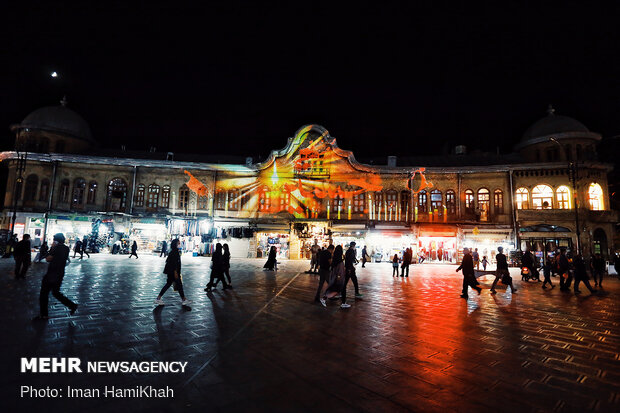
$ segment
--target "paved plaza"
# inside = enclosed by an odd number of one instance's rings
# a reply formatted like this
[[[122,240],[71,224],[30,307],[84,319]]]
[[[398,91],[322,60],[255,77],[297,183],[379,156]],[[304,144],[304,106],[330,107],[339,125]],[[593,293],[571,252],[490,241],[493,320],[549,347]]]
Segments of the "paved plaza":
[[[582,285],[582,295],[541,289],[540,284],[521,282],[515,270],[513,274],[518,292],[510,295],[502,285],[495,296],[488,293],[493,277],[481,277],[482,295],[471,292],[468,300],[459,298],[462,277],[453,265],[424,264],[413,266],[409,278],[392,278],[390,263],[374,263],[357,269],[363,299],[350,298],[351,309],[341,310],[338,302],[328,302],[328,308],[312,303],[318,277],[304,273],[308,262],[283,261],[277,274],[262,271],[263,260],[232,260],[233,290],[216,289],[212,295],[202,291],[209,275],[209,258],[183,258],[183,275],[186,294],[193,302],[190,309],[181,307],[178,295],[171,288],[164,298],[166,305],[157,308],[152,304],[164,282],[163,258],[141,254],[137,259],[94,253],[91,258],[69,264],[62,291],[80,305],[74,317],[51,296],[49,322],[31,322],[38,311],[38,290],[46,264],[33,264],[26,281],[13,280],[12,259],[0,259],[0,308],[2,316],[1,381],[3,411],[37,411],[46,405],[52,411],[75,412],[210,412],[225,411],[314,412],[489,411],[498,412],[579,411],[620,411],[620,280],[608,277],[602,291],[592,297]],[[19,358],[74,356],[86,361],[188,361],[186,374],[19,374]],[[161,399],[67,398],[61,399],[19,398],[20,385],[39,387],[171,386],[175,398]]]

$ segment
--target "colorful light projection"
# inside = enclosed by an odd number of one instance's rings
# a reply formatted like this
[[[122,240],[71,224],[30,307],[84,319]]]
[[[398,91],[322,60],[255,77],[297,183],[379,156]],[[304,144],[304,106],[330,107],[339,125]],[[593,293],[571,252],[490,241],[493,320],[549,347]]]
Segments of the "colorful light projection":
[[[218,176],[216,192],[225,191],[236,194],[237,199],[231,201],[237,203],[242,199],[243,210],[270,214],[288,213],[298,218],[316,218],[323,217],[340,219],[343,215],[352,218],[352,200],[363,194],[383,191],[382,177],[372,168],[354,161],[350,152],[339,149],[335,141],[324,128],[313,125],[308,125],[298,131],[283,151],[275,152],[264,164],[259,166],[258,173],[249,170],[245,173],[226,173]],[[414,194],[433,186],[424,176],[425,168],[418,168],[409,174],[406,185]],[[207,196],[209,192],[206,186],[187,171],[185,172],[191,178],[186,185],[200,196]],[[418,175],[421,182],[415,191],[410,184]],[[364,206],[363,214],[368,214],[371,201],[364,199]]]

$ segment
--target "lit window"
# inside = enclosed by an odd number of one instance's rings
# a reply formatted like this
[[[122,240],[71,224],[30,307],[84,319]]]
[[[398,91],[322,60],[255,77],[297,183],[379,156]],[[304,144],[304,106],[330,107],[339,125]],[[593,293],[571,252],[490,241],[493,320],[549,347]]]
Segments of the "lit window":
[[[519,188],[516,192],[516,205],[517,209],[529,209],[529,193],[527,189],[525,188]]]
[[[502,190],[498,189],[497,188],[494,192],[494,215],[498,215],[503,213],[503,194]]]
[[[570,191],[568,187],[564,186],[559,186],[556,191],[556,195],[557,205],[558,209],[570,209]]]
[[[447,212],[450,214],[455,214],[456,212],[456,207],[455,192],[452,190],[448,190],[446,193],[446,202]]]
[[[147,208],[155,210],[158,208],[159,196],[160,189],[159,185],[154,184],[150,184],[148,188],[147,207]]]
[[[422,213],[427,212],[427,194],[425,190],[423,190],[418,193],[418,212]]]
[[[442,208],[442,192],[436,189],[431,191],[431,196],[430,194],[431,202],[431,209],[434,213],[434,211],[438,211],[439,215],[443,213]]]
[[[162,199],[161,206],[164,208],[169,208],[170,192],[170,186],[168,185],[164,185],[163,188],[162,195]]]
[[[138,184],[137,187],[136,195],[135,200],[135,206],[139,207],[143,207],[144,206],[145,192],[145,185],[143,184]]]
[[[591,210],[604,210],[603,197],[603,191],[600,185],[596,183],[592,183],[589,187],[588,194],[589,205]]]
[[[534,187],[532,191],[532,202],[534,209],[553,209],[553,192],[552,188],[546,185],[539,185]]]
[[[364,213],[365,209],[365,193],[361,193],[353,196],[353,211],[356,213]]]
[[[474,194],[472,190],[466,190],[465,193],[465,208],[468,209],[474,209]]]
[[[263,212],[268,212],[271,208],[271,204],[270,193],[267,189],[266,186],[261,192],[260,190],[259,201],[259,210]]]
[[[235,211],[238,209],[239,205],[239,191],[237,190],[232,190],[228,192],[228,209],[231,210]]]
[[[480,211],[480,221],[488,221],[488,216],[490,201],[490,194],[489,190],[485,188],[478,189],[478,207]]]

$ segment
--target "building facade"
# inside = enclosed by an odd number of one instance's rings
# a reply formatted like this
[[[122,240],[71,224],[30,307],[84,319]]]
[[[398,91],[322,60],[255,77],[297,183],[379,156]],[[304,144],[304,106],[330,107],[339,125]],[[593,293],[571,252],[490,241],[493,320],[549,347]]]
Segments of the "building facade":
[[[282,257],[297,259],[306,257],[312,242],[366,245],[376,259],[384,259],[408,246],[429,260],[457,262],[463,247],[475,247],[492,260],[499,244],[511,251],[531,249],[543,260],[562,246],[575,251],[578,241],[584,254],[599,252],[608,257],[613,251],[613,226],[617,221],[617,213],[610,210],[607,176],[612,166],[597,161],[597,145],[602,137],[575,120],[552,112],[530,127],[511,155],[467,154],[464,147],[457,147],[454,154],[438,157],[388,159],[386,166],[359,163],[351,152],[339,148],[335,139],[320,125],[307,125],[298,130],[283,149],[274,151],[264,162],[232,162],[166,153],[111,153],[97,148],[86,122],[63,103],[59,106],[38,109],[12,128],[16,135],[16,150],[0,153],[4,194],[1,225],[5,232],[28,233],[40,243],[54,233],[63,231],[68,237],[89,236],[101,248],[118,241],[137,240],[142,249],[157,251],[162,241],[180,235],[186,250],[209,254],[215,242],[227,242],[236,257],[260,257],[273,245]]]

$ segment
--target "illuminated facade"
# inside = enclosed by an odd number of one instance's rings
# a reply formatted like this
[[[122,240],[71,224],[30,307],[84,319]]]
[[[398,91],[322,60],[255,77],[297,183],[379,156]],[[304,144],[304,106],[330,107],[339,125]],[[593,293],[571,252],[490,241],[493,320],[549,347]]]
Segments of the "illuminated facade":
[[[510,250],[528,247],[538,251],[541,257],[558,247],[575,245],[574,196],[566,165],[567,156],[578,160],[577,199],[580,211],[582,248],[587,255],[594,250],[609,254],[616,214],[608,209],[607,174],[611,167],[596,161],[596,144],[601,138],[576,121],[551,113],[527,131],[515,153],[503,156],[456,154],[439,157],[391,160],[386,166],[359,163],[351,152],[340,148],[324,127],[310,124],[299,129],[282,150],[273,151],[266,161],[218,163],[184,159],[181,155],[149,153],[136,156],[126,153],[109,156],[100,150],[98,156],[84,154],[84,128],[72,130],[67,119],[63,132],[72,139],[62,145],[62,133],[55,129],[55,149],[42,146],[41,140],[50,134],[43,115],[36,123],[13,125],[19,149],[27,152],[27,164],[20,183],[17,178],[16,152],[1,152],[5,189],[2,227],[8,230],[15,198],[18,217],[14,231],[18,233],[28,232],[37,239],[60,230],[76,236],[90,232],[94,220],[100,220],[110,232],[138,239],[142,248],[156,250],[159,242],[172,236],[201,237],[190,245],[197,248],[216,242],[228,242],[234,256],[257,257],[274,244],[283,257],[302,258],[313,241],[365,245],[377,257],[384,257],[408,247],[432,260],[456,262],[463,247],[475,247],[492,259],[499,244]],[[72,142],[80,142],[73,151],[70,147]]]

